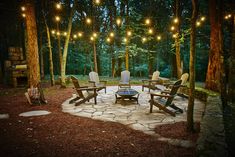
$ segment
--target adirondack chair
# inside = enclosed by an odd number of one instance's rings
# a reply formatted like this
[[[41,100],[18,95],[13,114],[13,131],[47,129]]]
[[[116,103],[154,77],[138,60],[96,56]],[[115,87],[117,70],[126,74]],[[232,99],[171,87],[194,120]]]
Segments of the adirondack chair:
[[[97,73],[93,71],[89,73],[89,75],[90,81],[88,82],[93,83],[93,86],[98,88],[98,91],[104,89],[106,94],[106,85],[107,81],[101,80],[99,78],[98,73]]]
[[[176,116],[176,113],[183,113],[183,110],[176,106],[173,102],[174,98],[176,95],[178,90],[181,85],[182,80],[177,80],[172,87],[170,92],[166,92],[162,91],[161,93],[150,93],[151,98],[149,102],[150,102],[150,113],[152,113],[153,106],[155,106],[159,108],[161,110],[166,111],[164,112],[168,113],[173,116]],[[171,109],[167,108],[170,107]],[[155,98],[156,97],[158,98]]]
[[[150,89],[154,90],[158,89],[156,85],[160,83],[159,77],[160,73],[159,71],[155,71],[153,74],[151,79],[148,79],[142,80],[142,91],[144,91],[144,88],[148,88],[149,90],[150,93]]]
[[[77,92],[77,97],[69,101],[71,102],[68,103],[72,103],[76,102],[75,104],[76,106],[86,102],[87,101],[89,102],[90,99],[94,98],[95,105],[96,103],[97,105],[97,101],[96,98],[98,94],[97,93],[98,88],[96,87],[80,86],[79,83],[78,79],[74,76],[71,76],[72,81],[75,89]]]
[[[123,71],[121,73],[121,79],[119,83],[118,88],[124,88],[122,87],[126,88],[126,87],[130,88],[131,87],[130,82],[130,72],[127,70]]]

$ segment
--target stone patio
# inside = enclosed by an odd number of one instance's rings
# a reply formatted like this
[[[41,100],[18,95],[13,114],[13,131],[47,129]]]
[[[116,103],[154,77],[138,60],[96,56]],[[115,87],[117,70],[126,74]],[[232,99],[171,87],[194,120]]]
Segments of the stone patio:
[[[187,118],[186,111],[187,111],[188,99],[180,97],[179,96],[175,97],[174,102],[177,106],[184,110],[184,114],[178,114],[174,117],[160,110],[156,107],[153,108],[153,113],[149,113],[149,103],[150,95],[147,88],[145,92],[141,91],[141,86],[132,86],[132,88],[136,90],[140,93],[139,98],[139,104],[128,100],[125,103],[125,105],[118,101],[115,105],[115,93],[119,88],[116,86],[108,86],[106,95],[103,90],[99,91],[97,99],[97,104],[94,104],[93,98],[91,101],[75,107],[75,104],[69,104],[69,100],[73,99],[77,95],[75,90],[73,96],[62,104],[62,111],[76,116],[86,117],[99,120],[117,122],[128,126],[136,130],[139,130],[143,132],[154,136],[159,137],[159,140],[166,140],[169,142],[170,139],[164,138],[160,138],[159,135],[154,132],[154,128],[158,125],[176,123],[174,122],[187,121],[186,116]],[[197,99],[196,98],[194,108],[194,121],[201,121],[202,114],[204,110],[205,104]],[[174,139],[172,144],[177,140]],[[185,146],[185,143],[181,144]],[[190,144],[187,145],[190,146]]]

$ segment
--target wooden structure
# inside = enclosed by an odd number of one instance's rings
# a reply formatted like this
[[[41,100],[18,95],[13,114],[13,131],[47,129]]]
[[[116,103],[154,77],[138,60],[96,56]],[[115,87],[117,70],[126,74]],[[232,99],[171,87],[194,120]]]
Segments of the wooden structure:
[[[71,102],[68,103],[74,103],[75,101],[75,105],[79,105],[86,102],[87,101],[88,101],[93,98],[94,98],[95,105],[96,103],[97,105],[97,101],[96,98],[98,94],[97,93],[98,88],[96,87],[80,86],[78,79],[74,76],[71,76],[72,81],[75,89],[77,92],[77,97],[69,101]]]
[[[8,52],[8,60],[5,61],[5,76],[6,82],[14,87],[16,87],[20,85],[27,85],[28,73],[25,57],[24,58],[22,48],[18,47],[9,47]]]
[[[144,88],[148,88],[149,90],[150,93],[150,89],[154,90],[158,89],[156,85],[160,83],[159,77],[160,73],[159,71],[155,71],[153,74],[151,79],[148,79],[142,80],[142,91],[144,91]]]
[[[159,108],[161,110],[166,111],[164,112],[171,114],[169,115],[175,116],[177,112],[182,113],[183,113],[183,110],[176,106],[173,102],[174,98],[176,95],[178,90],[181,85],[182,80],[177,80],[172,87],[171,91],[165,91],[167,92],[162,91],[161,93],[150,93],[151,97],[150,101],[150,113],[152,113],[153,106],[155,106]],[[169,106],[171,109],[168,109]],[[174,110],[171,110],[172,108]],[[155,98],[156,97],[158,98]]]

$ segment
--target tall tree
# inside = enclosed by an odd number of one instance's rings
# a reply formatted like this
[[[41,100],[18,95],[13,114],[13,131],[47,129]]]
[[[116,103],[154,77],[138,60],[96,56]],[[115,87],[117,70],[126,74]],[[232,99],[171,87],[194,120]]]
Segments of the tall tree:
[[[40,81],[40,75],[39,60],[38,49],[37,32],[37,28],[35,16],[35,10],[34,1],[32,0],[27,0],[26,3],[26,11],[25,9],[26,17],[26,22],[27,40],[27,44],[26,48],[27,50],[27,58],[29,73],[29,77],[28,82],[29,80],[29,86],[31,86],[36,87]]]
[[[129,37],[128,39],[128,33],[127,35],[126,47],[125,50],[126,48],[125,53],[125,64],[126,70],[129,70],[129,53],[128,44],[130,41]],[[126,33],[128,31],[130,27],[129,26],[129,7],[128,0],[125,0],[126,4],[126,19],[125,17],[126,23]]]
[[[187,127],[188,131],[194,131],[194,127],[193,114],[194,106],[195,88],[195,66],[196,50],[196,46],[195,48],[196,42],[196,22],[198,15],[198,0],[192,0],[192,10],[191,25],[190,42],[190,63],[189,67],[190,71],[190,75],[189,84],[190,82],[189,95],[188,107],[187,116]]]
[[[232,24],[232,42],[230,55],[229,62],[229,72],[228,89],[228,96],[231,102],[235,102],[235,87],[234,89],[235,85],[235,66],[234,68],[235,62],[235,18],[233,15]]]
[[[210,23],[211,27],[210,42],[210,46],[209,59],[207,71],[206,80],[206,86],[204,86],[208,89],[216,91],[220,91],[220,82],[221,78],[220,73],[221,68],[220,59],[221,55],[220,48],[220,34],[221,24],[219,19],[218,2],[219,1],[209,0],[209,7]]]
[[[75,10],[75,5],[77,2],[78,1],[74,0],[74,2],[71,9],[69,17],[67,32],[66,39],[65,37],[65,42],[63,52],[62,68],[61,71],[61,87],[66,87],[65,81],[66,69],[67,58],[68,50],[70,36],[72,27],[72,23],[73,17]]]
[[[182,8],[181,10],[180,0],[175,0],[175,18],[173,22],[176,24],[177,24],[176,31],[175,45],[175,49],[176,53],[175,51],[176,62],[177,78],[179,79],[181,77],[182,73],[181,56],[180,55],[180,32],[181,16]]]

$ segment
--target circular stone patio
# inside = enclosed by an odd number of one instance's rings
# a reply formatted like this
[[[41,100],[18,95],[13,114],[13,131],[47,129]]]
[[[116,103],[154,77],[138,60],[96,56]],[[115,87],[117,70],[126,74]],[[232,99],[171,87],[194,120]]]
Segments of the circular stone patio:
[[[153,113],[149,113],[149,105],[150,95],[147,88],[143,92],[141,86],[132,86],[132,88],[136,90],[140,93],[139,98],[139,105],[135,102],[126,100],[125,105],[122,105],[119,100],[115,105],[115,93],[119,88],[116,86],[107,86],[107,94],[102,90],[98,92],[97,103],[98,104],[94,104],[94,99],[92,99],[88,102],[75,107],[75,103],[69,104],[69,100],[73,99],[76,95],[76,90],[71,98],[62,103],[62,111],[73,115],[95,119],[104,121],[108,121],[117,122],[128,126],[136,130],[139,130],[147,134],[158,136],[154,131],[154,129],[157,125],[168,124],[182,121],[186,121],[186,112],[188,103],[188,99],[176,96],[174,100],[175,105],[179,107],[184,110],[184,114],[178,114],[174,117],[164,112],[159,110],[157,107],[153,106]],[[194,113],[194,121],[200,121],[202,116],[202,112],[204,111],[204,103],[196,99],[195,98]]]

